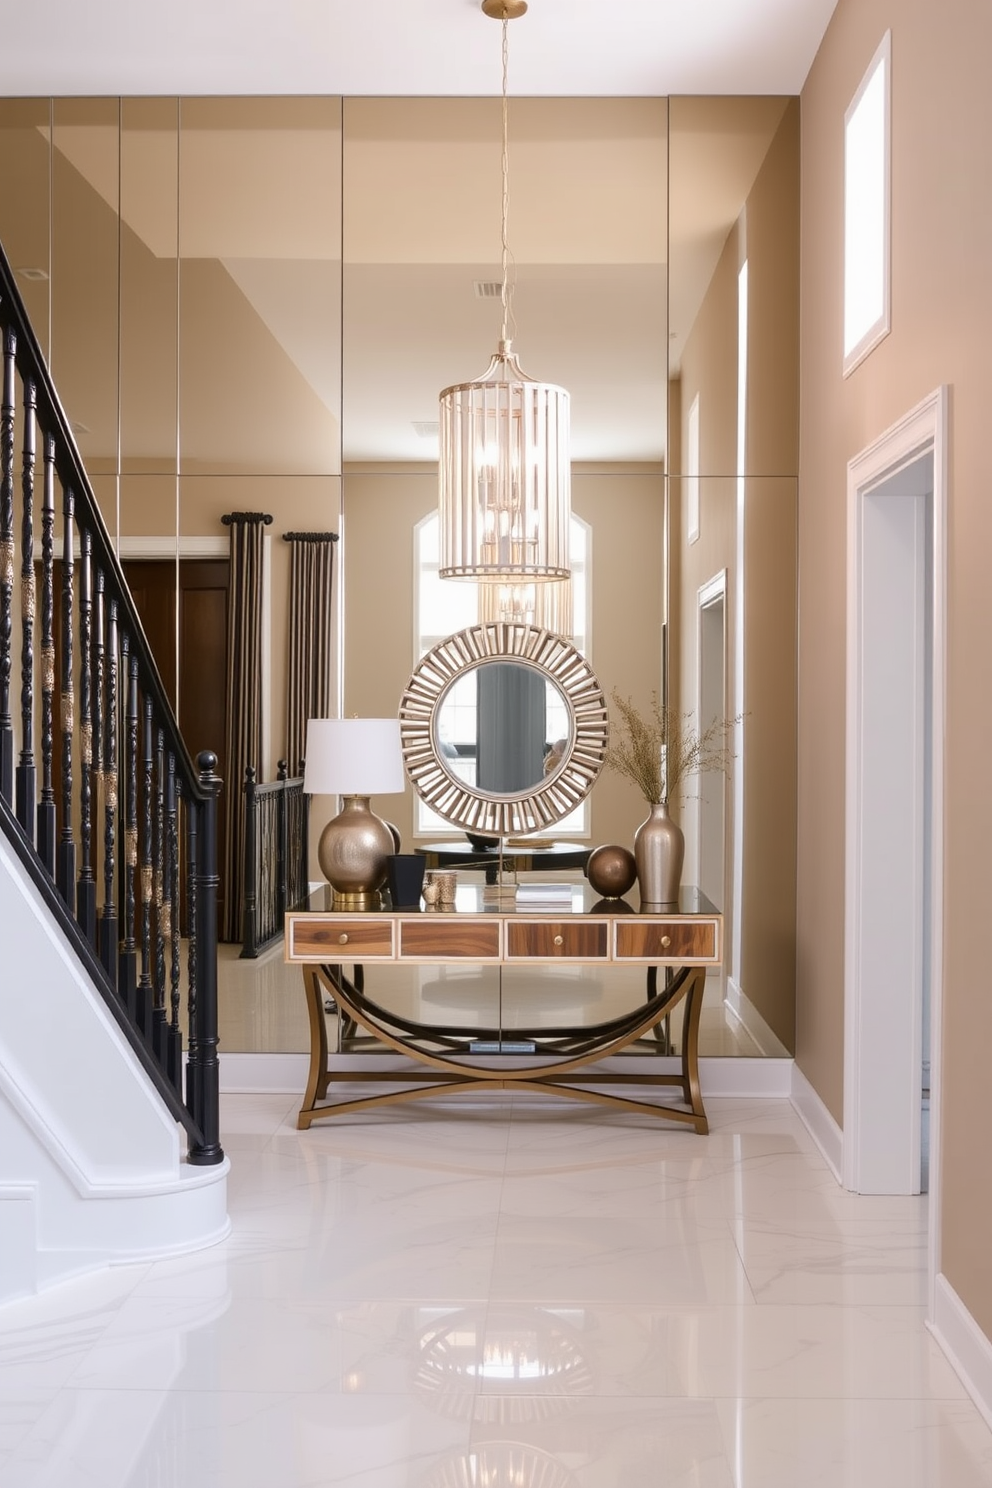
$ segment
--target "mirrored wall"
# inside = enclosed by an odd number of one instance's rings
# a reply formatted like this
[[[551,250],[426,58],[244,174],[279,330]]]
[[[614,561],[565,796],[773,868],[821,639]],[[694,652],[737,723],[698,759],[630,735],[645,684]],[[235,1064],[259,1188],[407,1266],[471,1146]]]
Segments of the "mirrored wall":
[[[392,714],[416,658],[414,532],[436,505],[437,392],[483,372],[499,337],[500,113],[499,99],[254,99],[0,100],[0,232],[107,518],[165,633],[162,668],[194,750],[216,744],[190,721],[207,696],[204,636],[218,629],[217,581],[183,567],[225,558],[223,515],[234,510],[269,511],[264,775],[284,753],[289,558],[283,531],[340,530],[336,687],[345,713]],[[683,805],[688,867],[728,916],[728,995],[767,1037],[765,1053],[793,1045],[795,801],[795,547],[798,330],[798,101],[793,99],[511,99],[510,204],[515,349],[530,375],[566,385],[572,397],[574,510],[588,526],[589,654],[602,684],[646,705],[656,691],[692,717],[740,716],[732,777],[706,782]],[[590,842],[629,842],[644,809],[630,786],[606,773],[595,788],[584,829]],[[408,843],[416,834],[412,799],[383,802]],[[281,1046],[306,1047],[303,1018]],[[264,1026],[265,973],[253,1005]]]

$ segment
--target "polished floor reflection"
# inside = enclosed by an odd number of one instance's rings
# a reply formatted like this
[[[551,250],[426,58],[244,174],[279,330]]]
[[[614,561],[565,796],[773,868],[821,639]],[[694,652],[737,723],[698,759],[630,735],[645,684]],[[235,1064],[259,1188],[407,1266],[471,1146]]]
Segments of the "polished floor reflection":
[[[393,1108],[358,1121],[295,1131],[295,1097],[270,1095],[223,1098],[224,1144],[232,1159],[230,1239],[190,1258],[116,1269],[0,1310],[0,1482],[14,1488],[696,1488],[991,1488],[992,1435],[924,1326],[926,1199],[860,1198],[840,1191],[787,1102],[711,1100],[711,1135],[661,1129],[653,1121],[510,1095]]]

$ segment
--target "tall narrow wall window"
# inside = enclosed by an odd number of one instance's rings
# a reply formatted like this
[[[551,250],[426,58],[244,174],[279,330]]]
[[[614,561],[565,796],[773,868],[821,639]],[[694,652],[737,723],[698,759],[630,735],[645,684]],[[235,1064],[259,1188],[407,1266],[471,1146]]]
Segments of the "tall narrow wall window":
[[[890,277],[891,33],[887,31],[845,115],[844,332],[844,376],[848,375],[890,330]]]

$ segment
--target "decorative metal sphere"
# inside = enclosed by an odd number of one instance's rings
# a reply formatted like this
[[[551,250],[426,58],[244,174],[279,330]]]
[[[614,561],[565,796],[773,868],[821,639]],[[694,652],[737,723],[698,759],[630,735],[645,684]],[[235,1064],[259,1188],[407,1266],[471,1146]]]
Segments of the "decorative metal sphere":
[[[634,886],[637,875],[634,853],[623,847],[615,845],[602,845],[590,854],[585,870],[586,876],[593,889],[605,898],[619,898]]]

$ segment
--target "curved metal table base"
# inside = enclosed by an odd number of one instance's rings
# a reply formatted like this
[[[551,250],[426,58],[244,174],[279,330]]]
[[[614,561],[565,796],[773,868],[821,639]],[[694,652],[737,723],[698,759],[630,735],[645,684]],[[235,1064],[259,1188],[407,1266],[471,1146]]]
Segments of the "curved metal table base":
[[[491,1054],[473,1055],[468,1050],[486,1031],[422,1024],[391,1015],[365,995],[360,968],[351,982],[340,965],[303,965],[309,1016],[311,1050],[307,1086],[296,1125],[305,1130],[316,1121],[404,1101],[483,1088],[554,1093],[691,1126],[701,1135],[709,1131],[698,1078],[698,1039],[706,966],[681,967],[659,992],[655,967],[649,969],[647,1001],[628,1013],[604,1023],[581,1028],[514,1030],[514,1042],[531,1041],[538,1045],[528,1064],[488,1064]],[[381,1046],[407,1057],[411,1069],[386,1071],[330,1070],[324,1000],[328,992],[351,1030],[362,1029]],[[664,1019],[684,1000],[685,1004],[680,1073],[630,1073],[597,1070],[595,1063],[657,1033]],[[616,1095],[598,1088],[604,1085],[675,1088],[681,1092],[682,1105]],[[371,1082],[404,1087],[354,1099],[327,1100],[329,1087],[353,1082]]]

